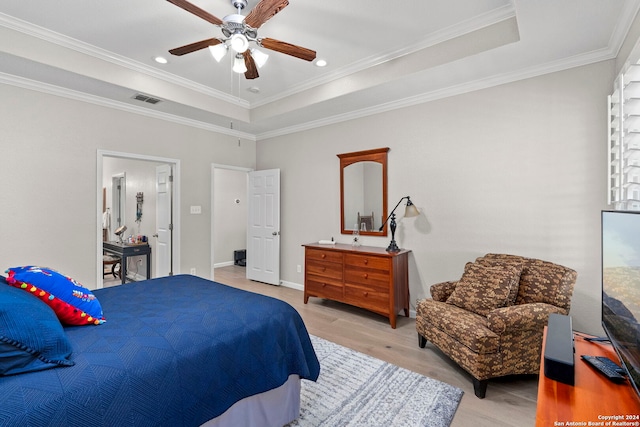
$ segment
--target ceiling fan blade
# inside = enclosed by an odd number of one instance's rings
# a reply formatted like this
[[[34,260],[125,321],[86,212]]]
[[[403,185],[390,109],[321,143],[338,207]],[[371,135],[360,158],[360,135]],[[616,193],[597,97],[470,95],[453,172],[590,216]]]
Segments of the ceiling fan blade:
[[[254,79],[259,77],[257,67],[249,51],[245,51],[243,54],[244,59],[247,70],[245,74],[246,79]]]
[[[308,61],[313,61],[316,57],[316,52],[310,49],[298,46],[292,44],[269,38],[263,38],[259,40],[262,47],[289,55]]]
[[[289,0],[261,0],[251,11],[245,18],[245,23],[253,28],[258,28],[289,4]]]
[[[174,55],[179,56],[200,50],[208,47],[209,46],[213,46],[222,42],[216,38],[211,38],[176,48],[169,50],[170,53]]]
[[[215,25],[222,25],[223,21],[215,16],[185,0],[166,0],[171,3],[199,17]]]

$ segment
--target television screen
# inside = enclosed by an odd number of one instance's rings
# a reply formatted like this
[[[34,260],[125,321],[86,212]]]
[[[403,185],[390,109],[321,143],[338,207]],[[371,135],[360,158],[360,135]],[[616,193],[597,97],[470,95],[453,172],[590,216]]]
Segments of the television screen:
[[[602,325],[628,374],[631,383],[640,398],[640,326],[638,322],[640,318],[640,212],[624,211],[602,211]]]

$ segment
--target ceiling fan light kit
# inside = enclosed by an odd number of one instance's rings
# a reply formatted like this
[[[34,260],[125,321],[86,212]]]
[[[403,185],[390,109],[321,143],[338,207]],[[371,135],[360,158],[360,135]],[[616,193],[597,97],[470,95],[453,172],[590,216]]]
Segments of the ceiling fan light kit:
[[[232,70],[237,73],[241,74],[247,72],[247,68],[243,55],[239,53],[235,55]]]
[[[249,42],[246,36],[240,33],[236,33],[231,36],[230,41],[230,45],[232,49],[238,53],[244,53],[249,47]]]
[[[261,68],[267,61],[269,57],[269,55],[257,49],[253,48],[250,51],[251,55],[253,58],[258,68]]]
[[[267,54],[255,48],[250,48],[250,43],[254,43],[260,47],[293,56],[311,62],[316,58],[316,52],[312,50],[270,38],[258,38],[257,30],[268,20],[289,4],[289,0],[262,0],[245,16],[240,12],[247,7],[247,0],[231,0],[233,7],[237,9],[238,13],[225,16],[222,20],[185,0],[166,0],[220,28],[224,38],[213,38],[193,43],[170,50],[171,54],[179,56],[197,51],[208,47],[215,60],[219,63],[230,48],[235,52],[233,62],[232,70],[237,73],[244,73],[247,79],[254,79],[259,77],[257,70],[265,64],[268,58]]]
[[[211,54],[216,61],[216,62],[220,62],[225,56],[228,50],[228,48],[226,44],[225,43],[221,43],[214,46],[209,46],[208,48]]]

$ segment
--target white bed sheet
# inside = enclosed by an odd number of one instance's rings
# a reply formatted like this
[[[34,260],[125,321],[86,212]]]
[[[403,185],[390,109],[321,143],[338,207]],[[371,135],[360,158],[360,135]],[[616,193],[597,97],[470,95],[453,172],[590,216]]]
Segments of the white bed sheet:
[[[301,380],[298,375],[290,375],[287,381],[281,386],[263,393],[248,397],[237,402],[225,412],[219,416],[204,423],[201,427],[281,427],[298,418],[300,411],[300,400]]]

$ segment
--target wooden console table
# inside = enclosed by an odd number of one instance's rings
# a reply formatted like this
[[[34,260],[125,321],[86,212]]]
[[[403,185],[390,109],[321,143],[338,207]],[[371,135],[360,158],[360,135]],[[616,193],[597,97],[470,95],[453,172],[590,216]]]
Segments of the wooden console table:
[[[121,258],[121,283],[125,285],[127,278],[127,261],[129,257],[136,256],[146,256],[146,278],[151,279],[151,247],[147,244],[129,244],[110,241],[103,241],[103,251],[114,256]]]
[[[546,337],[546,326],[545,329],[545,341],[543,341],[537,400],[536,427],[579,425],[600,425],[604,426],[623,425],[639,425],[640,421],[640,401],[632,387],[628,382],[620,384],[611,381],[584,362],[580,356],[585,355],[606,356],[619,363],[617,356],[609,343],[596,343],[585,341],[581,333],[574,334],[575,352],[575,385],[571,386],[549,379],[544,374],[544,352]],[[622,423],[618,424],[607,423],[612,421]],[[604,418],[613,416],[618,418]],[[576,424],[567,424],[569,421]]]
[[[387,252],[384,248],[364,246],[354,247],[346,244],[323,245],[314,243],[305,245],[305,270],[304,303],[308,303],[309,296],[329,299],[360,307],[388,317],[392,328],[396,328],[396,317],[400,309],[404,311],[405,316],[409,317],[408,255],[410,250],[402,250],[398,252]]]

